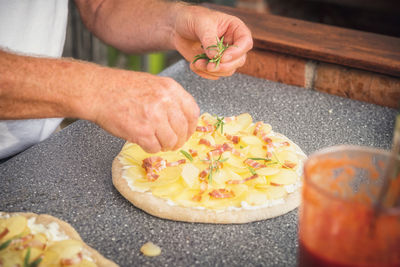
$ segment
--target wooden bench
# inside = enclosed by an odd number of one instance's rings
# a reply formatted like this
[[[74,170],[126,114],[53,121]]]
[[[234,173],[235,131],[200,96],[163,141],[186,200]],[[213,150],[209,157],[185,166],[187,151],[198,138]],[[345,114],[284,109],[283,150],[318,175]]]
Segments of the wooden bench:
[[[252,32],[254,43],[254,49],[249,53],[247,63],[239,71],[253,76],[318,90],[351,98],[391,107],[397,107],[400,99],[400,38],[348,29],[294,19],[269,14],[265,14],[229,7],[210,4],[205,4],[206,7],[224,12],[238,17],[245,22]]]

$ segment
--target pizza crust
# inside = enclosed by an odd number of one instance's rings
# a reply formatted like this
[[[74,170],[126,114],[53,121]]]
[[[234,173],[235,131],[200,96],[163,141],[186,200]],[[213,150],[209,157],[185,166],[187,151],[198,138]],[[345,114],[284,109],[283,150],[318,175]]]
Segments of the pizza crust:
[[[160,198],[148,193],[139,192],[131,190],[127,182],[123,177],[123,166],[119,159],[120,155],[118,155],[114,160],[112,166],[112,174],[113,184],[124,197],[137,207],[150,214],[159,217],[172,220],[179,221],[203,223],[230,224],[239,224],[268,219],[282,215],[293,210],[300,205],[301,197],[298,189],[294,192],[287,195],[283,204],[278,204],[270,207],[266,207],[249,210],[249,209],[234,210],[218,211],[214,210],[200,209],[168,204],[166,200]]]
[[[24,216],[28,219],[34,217],[36,217],[35,224],[47,225],[55,221],[59,226],[59,230],[69,237],[71,239],[78,240],[82,242],[83,246],[90,254],[90,256],[96,264],[100,267],[117,267],[118,265],[102,256],[98,251],[92,248],[85,243],[80,236],[76,230],[68,223],[50,215],[45,214],[25,213],[20,212],[12,213],[3,212],[3,214],[7,214],[11,215],[16,214]]]

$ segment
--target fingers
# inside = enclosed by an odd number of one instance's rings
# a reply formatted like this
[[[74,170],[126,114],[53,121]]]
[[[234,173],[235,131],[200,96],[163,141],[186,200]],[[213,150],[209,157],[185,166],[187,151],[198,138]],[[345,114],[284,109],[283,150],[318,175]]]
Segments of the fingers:
[[[135,143],[137,143],[142,149],[148,153],[155,153],[159,152],[162,148],[161,144],[160,143],[153,130],[154,129],[145,130],[147,129],[143,128],[142,129],[141,135],[134,136],[133,140],[128,139],[128,141]]]
[[[243,55],[236,59],[228,62],[223,62],[218,65],[217,67],[215,63],[211,63],[207,64],[206,68],[207,72],[214,73],[214,74],[223,73],[229,73],[244,65],[246,60],[246,54]]]
[[[117,71],[106,68],[107,73],[114,75],[111,85],[105,86],[101,92],[97,94],[98,98],[96,102],[104,108],[100,108],[94,120],[99,125],[114,135],[139,145],[148,153],[155,153],[160,151],[173,150],[177,149],[183,145],[195,130],[200,111],[193,97],[171,78],[160,77],[143,73],[133,73],[126,71]]]
[[[252,49],[253,45],[253,41],[250,30],[244,24],[244,23],[239,20],[236,23],[239,25],[233,29],[235,30],[232,33],[232,42],[233,42],[232,46],[227,49],[224,53],[222,57],[221,62],[228,62],[234,59],[240,58],[241,56],[245,55],[248,51]]]
[[[207,49],[211,46],[215,46],[217,43],[217,36],[219,36],[217,31],[217,27],[215,27],[214,22],[211,20],[207,20],[203,22],[202,27],[197,28],[197,34],[201,43],[206,54],[209,58],[213,58],[217,53],[218,52],[214,49]]]
[[[191,64],[190,67],[191,70],[201,77],[207,79],[214,80],[218,80],[219,78],[219,76],[217,76],[209,74],[206,72],[199,70],[194,67],[194,64]]]
[[[194,132],[196,128],[200,114],[200,110],[197,104],[194,99],[190,94],[185,91],[184,92],[185,94],[182,99],[181,108],[187,120],[187,127],[186,140],[184,141],[187,141]]]
[[[225,63],[220,63],[217,67],[216,63],[210,63],[205,60],[199,60],[194,63],[190,65],[190,68],[197,74],[202,77],[207,79],[216,80],[220,77],[225,77],[230,76],[234,74],[237,68],[243,66],[246,60],[246,53],[239,58],[229,62]]]
[[[184,114],[177,109],[170,109],[167,111],[168,121],[170,127],[174,132],[176,138],[177,139],[173,140],[175,143],[170,147],[163,147],[164,150],[175,150],[182,146],[186,141],[187,139],[188,123],[186,118]],[[171,141],[171,145],[172,145],[172,139]]]

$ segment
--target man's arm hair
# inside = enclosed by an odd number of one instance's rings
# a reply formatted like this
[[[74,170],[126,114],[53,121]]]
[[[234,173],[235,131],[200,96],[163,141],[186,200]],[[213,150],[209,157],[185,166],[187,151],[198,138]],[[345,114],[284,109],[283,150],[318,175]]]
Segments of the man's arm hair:
[[[132,0],[128,1],[120,0],[75,0],[82,19],[87,28],[100,39],[106,43],[113,46],[126,53],[141,52],[160,50],[174,49],[173,37],[175,26],[175,19],[180,9],[186,5],[180,2],[176,3],[159,0]]]
[[[86,88],[82,91],[81,84],[91,85],[94,73],[97,67],[93,64],[70,59],[57,59],[38,57],[34,57],[7,52],[0,49],[0,119],[25,119],[38,118],[61,117],[80,117],[82,108],[81,104],[86,96],[86,90],[92,88]]]

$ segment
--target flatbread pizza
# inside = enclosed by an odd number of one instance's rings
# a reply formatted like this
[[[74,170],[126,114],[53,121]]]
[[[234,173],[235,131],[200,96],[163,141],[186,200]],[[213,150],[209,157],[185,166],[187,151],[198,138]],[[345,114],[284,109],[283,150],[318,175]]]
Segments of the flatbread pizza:
[[[147,153],[138,145],[127,142],[113,162],[112,171],[114,185],[121,194],[137,207],[152,215],[171,220],[191,222],[228,224],[233,223],[244,223],[271,218],[287,213],[299,206],[303,163],[307,156],[298,146],[286,137],[272,131],[271,125],[261,122],[253,123],[251,116],[247,113],[231,117],[219,117],[205,113],[200,118],[195,132],[180,150],[151,154]]]
[[[33,267],[50,266],[54,267],[59,266],[89,267],[102,266],[115,267],[119,265],[105,258],[98,252],[84,243],[79,235],[71,225],[50,215],[29,213],[10,213],[0,212],[0,266],[26,266]]]

